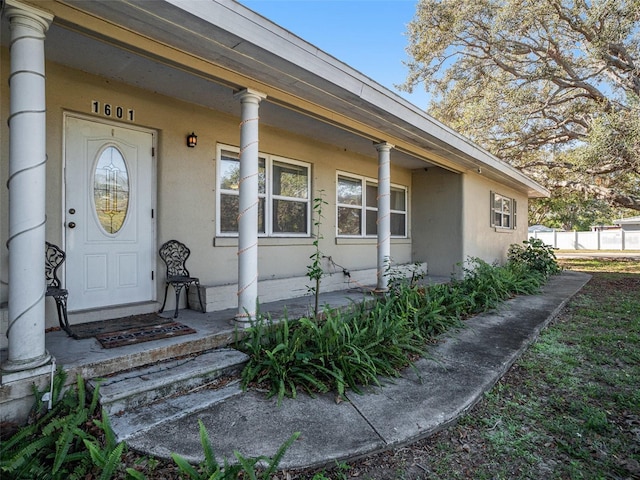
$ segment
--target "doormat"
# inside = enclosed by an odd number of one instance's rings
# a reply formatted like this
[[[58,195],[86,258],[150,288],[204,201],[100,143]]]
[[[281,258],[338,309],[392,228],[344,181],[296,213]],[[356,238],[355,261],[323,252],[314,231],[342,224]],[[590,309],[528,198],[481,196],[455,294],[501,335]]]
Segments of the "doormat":
[[[196,333],[195,330],[183,324],[175,322],[139,327],[113,332],[96,335],[96,339],[99,341],[103,348],[113,348],[155,340]]]
[[[84,339],[93,337],[97,335],[121,331],[139,327],[156,326],[162,324],[171,323],[174,319],[161,317],[156,312],[146,314],[141,314],[100,321],[84,323],[71,326],[74,333],[77,339]]]

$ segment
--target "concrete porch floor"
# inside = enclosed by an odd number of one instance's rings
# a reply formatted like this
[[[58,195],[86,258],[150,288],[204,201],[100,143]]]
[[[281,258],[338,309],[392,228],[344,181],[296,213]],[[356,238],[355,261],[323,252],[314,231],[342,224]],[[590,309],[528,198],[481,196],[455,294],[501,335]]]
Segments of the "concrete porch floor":
[[[116,348],[106,349],[94,338],[76,340],[66,335],[65,331],[54,331],[46,334],[46,349],[55,359],[58,365],[62,365],[72,379],[78,374],[86,378],[100,377],[146,364],[230,345],[243,330],[234,320],[238,309],[230,309],[204,313],[188,309],[180,309],[177,321],[194,329],[196,333],[172,338],[145,342]],[[297,319],[308,315],[313,311],[314,297],[306,296],[260,304],[260,313],[275,320],[284,318]],[[362,301],[374,299],[373,288],[367,287],[321,293],[319,299],[320,308],[343,308]],[[448,282],[450,278],[430,276],[421,281],[426,284]],[[174,309],[167,309],[160,316],[172,319]]]

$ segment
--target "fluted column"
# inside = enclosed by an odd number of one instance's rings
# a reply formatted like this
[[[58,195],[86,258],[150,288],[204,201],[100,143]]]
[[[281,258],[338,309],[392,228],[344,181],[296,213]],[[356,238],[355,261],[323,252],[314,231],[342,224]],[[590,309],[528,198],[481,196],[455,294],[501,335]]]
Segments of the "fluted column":
[[[48,363],[51,358],[45,348],[45,292],[44,263],[46,184],[46,124],[44,40],[46,31],[54,17],[49,14],[12,0],[6,0],[4,12],[10,22],[11,41],[10,45],[11,67],[9,81],[10,90],[9,143],[9,246],[8,359],[2,366],[3,372],[20,372],[34,369]]]
[[[267,95],[252,90],[246,89],[235,95],[241,102],[240,145],[240,166],[238,232],[238,311],[236,317],[236,321],[245,325],[255,316],[258,293],[258,220],[259,190],[259,104]]]
[[[384,142],[375,145],[378,152],[378,188],[377,205],[378,209],[377,224],[377,284],[376,291],[383,292],[388,290],[388,269],[391,259],[391,249],[390,242],[391,236],[390,203],[390,151],[394,146],[388,143]]]

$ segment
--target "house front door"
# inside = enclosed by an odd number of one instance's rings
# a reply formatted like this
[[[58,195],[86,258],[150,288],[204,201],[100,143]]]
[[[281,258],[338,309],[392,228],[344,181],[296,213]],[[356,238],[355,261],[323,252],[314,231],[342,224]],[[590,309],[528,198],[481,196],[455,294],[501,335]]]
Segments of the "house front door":
[[[69,291],[68,308],[72,311],[155,300],[155,284],[153,277],[155,262],[155,224],[153,212],[155,205],[155,181],[153,158],[154,132],[70,115],[65,116],[65,212],[66,286]]]

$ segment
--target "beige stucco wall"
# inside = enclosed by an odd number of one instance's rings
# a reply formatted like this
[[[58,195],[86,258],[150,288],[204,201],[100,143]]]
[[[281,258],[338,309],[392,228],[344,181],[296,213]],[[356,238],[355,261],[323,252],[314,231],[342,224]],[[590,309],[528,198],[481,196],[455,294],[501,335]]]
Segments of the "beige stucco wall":
[[[193,274],[199,276],[203,284],[214,285],[235,283],[237,279],[237,245],[235,239],[215,238],[216,184],[216,149],[218,144],[238,146],[240,104],[238,99],[238,116],[232,116],[47,62],[46,66],[47,122],[47,240],[64,245],[63,151],[64,113],[71,112],[98,119],[106,117],[91,114],[91,102],[95,100],[135,110],[135,125],[155,130],[157,134],[156,168],[157,182],[156,229],[158,246],[168,239],[177,238],[188,244],[193,254],[188,265]],[[336,169],[373,178],[377,177],[377,152],[372,144],[370,157],[363,157],[333,146],[290,134],[277,128],[262,124],[260,128],[260,151],[310,163],[311,167],[313,196],[322,190],[326,201],[320,246],[324,254],[349,270],[376,267],[376,240],[372,239],[336,241]],[[259,279],[282,278],[305,275],[313,247],[311,238],[260,239],[259,258]],[[8,257],[6,247],[8,223],[7,192],[2,188],[0,218],[0,302],[7,301],[6,277]],[[0,120],[2,136],[0,182],[5,186],[8,175],[8,109],[3,107]],[[392,257],[397,264],[411,262],[411,245],[409,239],[392,241]],[[391,182],[408,187],[411,193],[412,172],[392,166]],[[3,51],[1,81],[6,86],[9,68],[7,51]],[[162,299],[164,273],[161,265],[157,263],[158,298]],[[199,135],[197,148],[186,148],[186,135],[192,131]],[[47,306],[48,327],[58,323],[53,309]],[[1,89],[2,105],[9,105],[8,88]]]
[[[511,244],[520,243],[527,239],[527,221],[528,201],[526,196],[514,190],[488,180],[480,174],[466,173],[463,177],[463,257],[465,261],[470,257],[477,257],[489,263],[501,264],[505,261],[508,248]],[[517,212],[516,229],[504,229],[491,227],[490,196],[492,191],[505,196],[515,199],[517,203]]]
[[[469,172],[458,174],[439,168],[413,171],[413,203],[420,206],[414,209],[412,218],[413,232],[413,260],[427,262],[429,273],[433,275],[449,275],[460,276],[466,263],[470,257],[477,257],[489,263],[504,263],[507,251],[511,244],[521,242],[527,238],[527,197],[521,193],[488,180],[480,174]],[[512,230],[492,227],[490,223],[491,213],[490,196],[492,191],[515,199],[517,203],[517,228]]]
[[[462,201],[462,175],[437,167],[431,167],[427,169],[413,171],[413,185],[412,200],[415,207],[411,218],[413,231],[413,260],[427,262],[429,274],[448,276],[456,272],[456,265],[461,261],[463,248]]]

